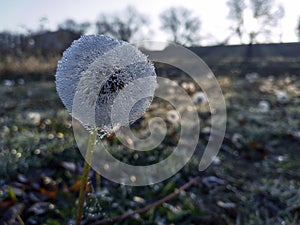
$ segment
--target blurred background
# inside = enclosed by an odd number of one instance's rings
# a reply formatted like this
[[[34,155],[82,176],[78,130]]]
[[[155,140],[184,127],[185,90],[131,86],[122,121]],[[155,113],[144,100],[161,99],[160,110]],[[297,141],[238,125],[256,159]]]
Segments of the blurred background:
[[[112,2],[92,0],[87,4],[82,1],[73,4],[69,1],[62,1],[58,4],[48,1],[39,2],[26,0],[28,1],[2,2],[1,6],[2,11],[1,16],[0,30],[3,31],[28,35],[48,31],[56,31],[60,29],[68,29],[82,33],[100,33],[104,31],[97,24],[105,22],[110,24],[115,23],[120,20],[129,27],[132,33],[127,39],[133,40],[140,39],[144,34],[146,38],[158,39],[162,41],[175,38],[168,34],[168,30],[164,24],[168,22],[162,15],[171,18],[171,8],[176,9],[172,18],[174,23],[176,19],[185,19],[176,25],[184,29],[184,23],[192,19],[194,26],[186,27],[186,30],[190,30],[197,34],[201,39],[194,38],[187,43],[180,44],[199,45],[216,45],[222,43],[237,44],[250,42],[246,37],[241,41],[239,37],[234,37],[233,33],[238,33],[237,28],[242,34],[257,30],[261,35],[257,38],[259,42],[294,42],[298,40],[297,28],[299,21],[299,11],[297,2],[291,0],[253,1],[248,0],[242,1],[212,1],[204,4],[191,0],[185,2],[168,0],[163,2],[145,2],[140,5],[138,1],[130,0],[121,2],[111,1]],[[266,33],[267,25],[270,31],[270,24],[273,30],[267,39]],[[181,8],[185,8],[188,15],[181,18],[184,13]],[[114,31],[122,29],[115,27]]]
[[[120,39],[131,42],[148,39],[160,41],[172,41],[188,47],[195,46],[242,45],[262,43],[290,43],[299,41],[300,18],[298,4],[291,0],[269,0],[265,1],[257,0],[236,0],[201,3],[190,0],[183,3],[179,1],[168,1],[153,3],[148,1],[142,4],[132,0],[121,2],[91,0],[88,4],[82,1],[74,3],[67,1],[62,1],[58,4],[48,1],[39,2],[38,1],[1,2],[0,29],[0,47],[1,53],[0,74],[15,73],[21,70],[28,73],[43,72],[53,72],[57,58],[71,43],[75,39],[85,34],[105,34]],[[294,45],[286,45],[282,44],[267,49],[263,46],[260,50],[245,50],[241,48],[230,48],[229,53],[242,55],[244,50],[249,56],[258,52],[266,54],[276,48],[276,54],[286,56],[286,52],[298,47]],[[213,55],[213,48],[198,48],[200,56],[205,58],[208,54]],[[47,58],[47,63],[41,60]]]
[[[13,1],[0,1],[0,224],[21,224],[19,217],[28,225],[43,224],[47,225],[74,224],[75,205],[80,185],[83,159],[74,140],[71,118],[62,104],[55,90],[54,76],[58,62],[63,52],[73,41],[85,34],[103,34],[132,43],[142,40],[171,41],[187,47],[203,59],[214,73],[222,89],[226,101],[228,117],[226,135],[218,155],[207,170],[200,173],[198,167],[204,149],[209,139],[211,113],[204,91],[184,72],[172,66],[154,63],[158,75],[175,81],[193,98],[201,123],[201,130],[195,155],[187,165],[174,176],[161,183],[144,187],[127,187],[102,178],[100,182],[95,171],[91,172],[83,224],[91,224],[97,221],[141,208],[167,195],[196,176],[200,176],[200,181],[169,201],[148,211],[111,224],[225,224],[300,224],[300,176],[300,110],[300,2],[292,0],[241,0],[203,1],[191,0],[139,1],[135,0],[119,1],[105,1],[101,0],[77,1],[66,0],[56,1],[17,0]],[[148,121],[154,116],[161,116],[167,125],[167,133],[161,145],[151,151],[141,153],[125,147],[113,133],[104,140],[111,154],[119,160],[135,165],[153,164],[169,156],[180,137],[180,120],[173,106],[155,98],[146,114],[130,127],[143,138],[149,134]],[[176,96],[176,90],[170,90],[170,95]],[[132,140],[127,139],[128,145],[132,145]]]

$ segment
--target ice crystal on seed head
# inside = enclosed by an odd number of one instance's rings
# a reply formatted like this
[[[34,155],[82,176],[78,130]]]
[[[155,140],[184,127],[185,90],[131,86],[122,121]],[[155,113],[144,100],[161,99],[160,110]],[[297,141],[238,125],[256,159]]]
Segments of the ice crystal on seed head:
[[[90,35],[88,36],[83,36],[78,40],[74,41],[71,46],[65,51],[61,60],[58,65],[56,76],[57,91],[63,103],[71,115],[82,123],[85,127],[97,127],[102,129],[112,127],[115,125],[123,125],[129,123],[126,121],[111,121],[111,110],[113,106],[115,98],[122,92],[124,88],[136,80],[146,78],[154,78],[141,86],[143,87],[136,87],[141,92],[147,90],[154,93],[156,81],[156,76],[154,68],[145,55],[141,53],[138,49],[126,42],[117,40],[101,35]],[[133,107],[129,116],[129,122],[133,122],[141,116],[142,116],[152,101],[152,95],[137,102]],[[126,100],[134,98],[127,93],[123,96],[122,107],[128,107]]]

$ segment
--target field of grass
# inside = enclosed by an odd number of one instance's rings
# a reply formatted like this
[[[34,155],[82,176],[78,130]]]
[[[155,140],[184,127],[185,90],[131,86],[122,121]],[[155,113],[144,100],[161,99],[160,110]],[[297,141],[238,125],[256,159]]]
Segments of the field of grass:
[[[161,183],[142,187],[130,187],[114,183],[102,177],[100,186],[98,186],[95,172],[91,171],[84,215],[84,224],[91,224],[96,221],[126,213],[143,207],[165,196],[186,183],[192,178],[199,176],[199,181],[169,201],[150,210],[112,224],[181,224],[209,224],[213,225],[248,224],[258,225],[277,224],[300,224],[300,197],[300,108],[300,73],[294,74],[288,72],[273,76],[268,71],[255,75],[234,69],[215,73],[219,82],[226,100],[228,117],[226,136],[220,151],[213,163],[205,172],[199,172],[198,167],[204,147],[209,135],[210,114],[206,104],[198,105],[198,111],[201,122],[201,131],[197,148],[192,160],[177,174]],[[45,225],[74,224],[75,212],[75,204],[78,195],[83,159],[74,139],[71,118],[63,106],[56,92],[53,77],[35,79],[23,74],[16,76],[6,76],[0,80],[0,216],[0,224],[19,224],[20,216],[27,225],[41,224]],[[167,136],[154,155],[148,154],[139,155],[133,151],[128,153],[113,134],[104,140],[110,145],[110,150],[115,157],[125,162],[134,163],[138,159],[139,163],[149,163],[166,158],[170,154],[168,146],[176,145],[180,128],[176,123],[168,122],[167,115],[171,108],[163,102],[155,100],[146,115],[132,127],[138,132],[143,133],[150,117],[159,115],[169,124]],[[184,76],[177,71],[166,71],[163,75],[176,80],[184,87],[188,89]],[[286,99],[282,100],[279,93],[284,93]],[[191,95],[198,90],[189,90]]]

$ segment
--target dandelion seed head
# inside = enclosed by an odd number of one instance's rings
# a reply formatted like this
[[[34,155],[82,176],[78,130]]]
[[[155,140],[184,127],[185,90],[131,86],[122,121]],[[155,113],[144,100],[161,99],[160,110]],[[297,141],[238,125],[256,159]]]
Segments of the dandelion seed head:
[[[168,110],[167,117],[167,121],[173,124],[178,123],[180,121],[180,117],[179,113],[175,110],[170,110],[169,112]]]
[[[285,91],[281,90],[276,90],[275,92],[277,99],[278,103],[283,104],[287,104],[289,101],[289,97],[288,95]]]
[[[259,102],[258,105],[258,111],[264,113],[268,113],[270,110],[270,103],[267,101],[263,100]]]
[[[111,122],[111,110],[117,96],[122,93],[123,89],[137,79],[152,77],[151,84],[147,83],[143,84],[142,87],[136,87],[142,92],[150,89],[154,93],[156,82],[156,75],[154,67],[144,54],[141,53],[138,49],[126,42],[117,40],[101,35],[82,36],[79,40],[74,41],[70,48],[65,51],[61,60],[58,65],[56,76],[57,91],[63,103],[71,115],[82,123],[87,128],[95,126],[102,129],[110,129],[114,126],[128,124],[128,122],[123,121]],[[142,116],[152,101],[152,97],[142,99],[134,105],[129,116],[129,122],[131,123]],[[134,97],[127,93],[122,96],[124,104],[122,107],[126,107],[127,100]],[[74,111],[74,104],[77,106]]]
[[[254,83],[259,77],[259,74],[255,72],[250,72],[252,73],[247,73],[245,76],[246,80],[250,83]]]
[[[41,117],[40,113],[36,112],[29,112],[27,115],[27,117],[32,124],[34,125],[38,125],[41,121]]]
[[[196,104],[200,104],[199,105],[204,103],[207,102],[207,97],[205,93],[201,92],[196,92],[193,96],[193,100]]]

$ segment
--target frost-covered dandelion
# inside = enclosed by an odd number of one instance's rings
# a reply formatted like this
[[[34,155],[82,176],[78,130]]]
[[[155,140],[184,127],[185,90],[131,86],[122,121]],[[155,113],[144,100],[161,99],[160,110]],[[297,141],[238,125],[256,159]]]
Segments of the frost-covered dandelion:
[[[156,82],[156,76],[154,66],[150,63],[145,55],[141,53],[138,49],[126,42],[117,40],[101,35],[82,36],[79,40],[73,42],[70,48],[65,51],[61,60],[58,65],[56,76],[56,85],[59,96],[70,114],[77,119],[87,128],[92,128],[96,127],[105,130],[109,130],[113,127],[119,125],[125,125],[129,122],[114,118],[114,121],[111,120],[111,111],[116,97],[121,94],[124,101],[121,101],[120,109],[128,107],[127,102],[128,99],[137,96],[130,96],[130,92],[122,92],[128,85],[138,79],[145,79],[147,82],[139,82],[140,86],[136,88],[142,92],[146,91],[154,93]],[[132,108],[128,119],[130,124],[142,116],[152,101],[152,97],[150,96],[137,102]]]
[[[84,127],[91,132],[86,152],[84,168],[79,197],[76,221],[76,225],[80,225],[83,210],[85,191],[85,187],[87,182],[93,151],[97,136],[98,130],[110,131],[116,126],[124,126],[130,124],[143,115],[150,104],[153,97],[156,84],[156,75],[154,67],[148,60],[146,56],[133,46],[126,42],[117,40],[101,35],[91,35],[87,36],[83,36],[78,40],[74,41],[71,46],[63,53],[63,57],[59,62],[56,74],[56,83],[57,91],[63,103],[71,115],[82,123]],[[127,112],[129,115],[123,117]]]

